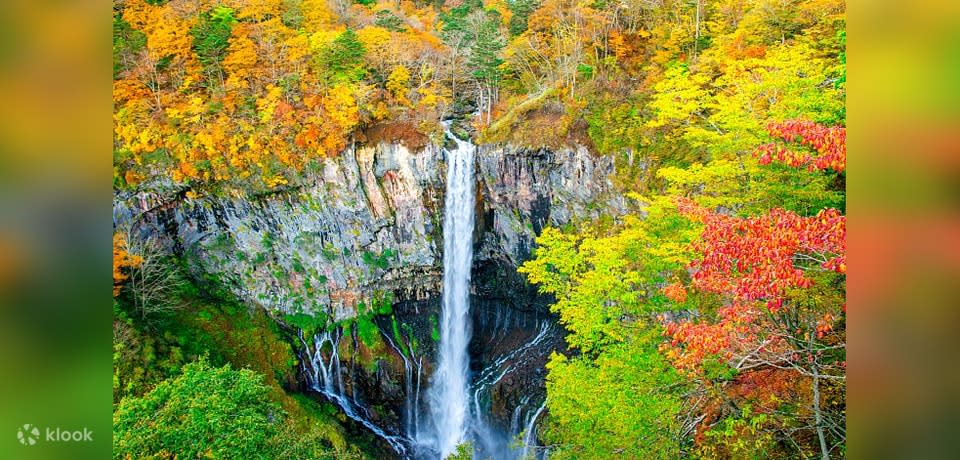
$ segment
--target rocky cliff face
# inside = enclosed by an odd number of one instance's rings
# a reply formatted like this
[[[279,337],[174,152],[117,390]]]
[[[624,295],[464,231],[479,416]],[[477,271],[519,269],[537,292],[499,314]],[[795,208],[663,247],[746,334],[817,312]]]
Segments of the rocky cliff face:
[[[400,145],[383,144],[349,149],[337,158],[326,161],[301,187],[258,197],[207,196],[190,198],[184,190],[158,187],[148,192],[117,194],[114,201],[114,224],[131,227],[136,234],[155,237],[186,260],[194,275],[213,276],[240,298],[275,314],[305,313],[340,321],[371,314],[371,305],[389,293],[393,300],[391,316],[372,316],[381,336],[381,344],[370,349],[356,338],[357,324],[338,326],[333,334],[345,337],[336,348],[304,353],[305,383],[323,367],[332,369],[335,355],[339,377],[332,399],[344,400],[362,423],[410,440],[416,436],[426,408],[425,396],[435,352],[435,320],[440,310],[443,204],[446,167],[444,149],[431,146],[415,153]],[[562,347],[562,331],[546,308],[551,299],[541,296],[516,273],[516,267],[530,256],[535,238],[545,226],[563,226],[609,214],[622,214],[626,205],[607,179],[613,171],[613,159],[593,156],[584,149],[555,151],[483,146],[476,155],[477,206],[471,304],[474,330],[470,346],[474,385],[471,403],[498,432],[513,436],[523,429],[543,401],[545,362],[550,351]],[[309,336],[302,344],[311,347]]]
[[[189,198],[175,188],[115,196],[114,224],[134,226],[135,231],[160,237],[172,250],[187,257],[194,270],[219,277],[237,296],[276,312],[328,313],[337,321],[355,316],[362,301],[365,306],[379,292],[394,292],[396,301],[429,299],[439,293],[442,275],[442,217],[445,169],[444,150],[432,146],[415,153],[400,145],[383,144],[349,149],[336,159],[327,160],[306,186],[259,197],[235,197],[213,196]],[[495,263],[505,268],[515,267],[529,256],[535,236],[545,225],[562,226],[574,220],[595,218],[602,210],[622,210],[622,199],[612,193],[607,176],[614,170],[611,159],[594,157],[582,149],[556,152],[484,147],[477,154],[478,194],[475,264]]]

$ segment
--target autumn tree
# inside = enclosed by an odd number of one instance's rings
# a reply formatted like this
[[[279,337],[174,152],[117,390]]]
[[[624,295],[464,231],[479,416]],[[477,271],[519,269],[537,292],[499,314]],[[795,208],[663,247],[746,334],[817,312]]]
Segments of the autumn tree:
[[[686,429],[695,432],[701,456],[740,456],[745,448],[753,452],[762,447],[770,456],[779,451],[798,451],[803,456],[816,455],[826,459],[841,453],[845,444],[845,324],[846,219],[837,209],[824,209],[808,218],[776,207],[756,217],[740,217],[703,206],[686,197],[678,197],[678,208],[685,216],[705,226],[700,240],[691,246],[699,256],[689,264],[690,284],[674,283],[663,290],[677,306],[693,312],[695,317],[668,319],[665,334],[671,341],[662,348],[670,359],[698,385],[694,388],[699,402],[689,409]],[[842,171],[845,148],[838,131],[800,121],[770,124],[770,132],[796,147],[812,145],[825,153],[818,164]],[[743,447],[743,439],[754,439],[755,447]],[[763,153],[773,148],[766,144],[759,149]],[[807,161],[798,161],[794,166],[806,166]]]
[[[113,255],[112,259],[113,269],[113,294],[115,298],[118,295],[125,282],[130,278],[129,270],[134,269],[143,263],[142,258],[135,254],[130,253],[125,232],[116,232],[113,236]]]
[[[670,281],[672,273],[687,264],[693,255],[688,246],[698,234],[700,226],[680,215],[675,204],[668,199],[631,196],[648,211],[646,219],[627,217],[622,227],[605,232],[600,228],[583,228],[574,234],[547,227],[538,238],[535,258],[524,263],[519,271],[542,292],[554,295],[558,301],[551,306],[568,332],[566,342],[578,352],[573,356],[552,355],[548,364],[547,405],[550,414],[544,437],[554,458],[600,458],[608,456],[622,456],[632,458],[676,458],[681,455],[679,415],[682,405],[682,382],[667,358],[658,351],[661,329],[657,316],[670,304],[659,288]],[[584,385],[593,390],[583,393]]]

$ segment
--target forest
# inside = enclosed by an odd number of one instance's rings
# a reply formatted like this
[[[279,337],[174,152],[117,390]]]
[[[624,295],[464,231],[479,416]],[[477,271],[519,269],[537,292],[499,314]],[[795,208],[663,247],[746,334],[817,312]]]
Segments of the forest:
[[[838,0],[113,0],[113,200],[173,197],[150,212],[211,200],[294,202],[323,179],[324,197],[343,197],[330,166],[370,145],[397,145],[419,156],[454,137],[474,143],[478,153],[513,148],[532,157],[547,152],[584,151],[588,162],[606,162],[611,201],[589,203],[560,226],[556,212],[540,223],[526,207],[512,211],[535,241],[510,270],[543,304],[564,338],[544,359],[544,410],[511,440],[510,458],[591,459],[826,459],[846,457],[846,6]],[[409,325],[396,319],[416,300],[388,280],[413,258],[407,249],[357,243],[351,247],[322,246],[313,265],[306,254],[280,255],[291,242],[262,231],[251,243],[234,231],[217,242],[230,257],[200,260],[186,245],[120,221],[116,210],[113,243],[114,377],[113,458],[440,458],[432,449],[396,452],[346,414],[341,402],[302,390],[311,347],[303,337],[339,331],[344,339],[314,353],[356,366],[382,377],[400,368],[408,380],[416,357],[444,346],[442,316],[425,314]],[[263,267],[283,301],[247,294],[218,265]],[[365,196],[378,186],[389,203],[405,203],[400,166],[363,185]],[[476,434],[446,458],[500,458]],[[371,404],[369,419],[377,426],[410,426],[411,412],[395,421],[386,402]],[[350,374],[347,386],[356,406],[375,393]],[[356,282],[337,278],[336,261],[356,259]],[[497,205],[478,184],[476,209]],[[336,208],[332,198],[302,205],[309,210]],[[350,209],[379,209],[370,197]],[[179,216],[157,227],[183,225]],[[352,288],[373,294],[347,298]],[[443,204],[424,207],[436,217]],[[474,287],[471,308],[482,304]],[[223,210],[218,220],[240,219]]]

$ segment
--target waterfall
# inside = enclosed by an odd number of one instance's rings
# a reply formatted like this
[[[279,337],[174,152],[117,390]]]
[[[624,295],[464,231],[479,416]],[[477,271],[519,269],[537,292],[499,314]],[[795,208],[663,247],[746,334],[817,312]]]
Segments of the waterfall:
[[[513,413],[510,425],[505,433],[501,432],[485,418],[490,412],[491,397],[490,390],[505,376],[514,372],[525,362],[543,351],[540,346],[544,344],[554,331],[554,326],[548,321],[540,321],[537,327],[537,334],[522,345],[492,360],[475,378],[472,390],[472,404],[475,417],[474,426],[477,435],[478,447],[485,456],[501,459],[525,459],[530,448],[537,446],[534,425],[544,406],[529,412],[523,418],[523,409],[529,403],[531,396],[527,395],[522,398]],[[517,438],[523,433],[522,446],[516,448],[510,438]]]
[[[407,440],[388,434],[372,422],[359,404],[356,398],[356,391],[352,391],[352,397],[347,396],[341,370],[339,347],[342,332],[338,327],[331,331],[323,331],[314,337],[313,349],[305,340],[301,330],[299,336],[310,362],[304,363],[308,383],[313,390],[322,394],[341,409],[348,417],[358,422],[385,441],[400,455],[405,455],[407,449],[405,444]],[[325,351],[327,346],[331,347],[329,351]]]
[[[546,401],[545,401],[532,416],[527,424],[524,437],[522,451],[519,458],[523,459],[528,458],[529,451],[536,448],[536,421],[546,407]],[[535,453],[534,456],[536,458]]]
[[[419,402],[420,400],[420,384],[422,372],[422,356],[417,357],[411,343],[406,343],[406,348],[410,351],[406,352],[396,344],[389,334],[381,335],[390,347],[401,357],[404,365],[405,393],[405,417],[404,422],[406,430],[406,437],[410,440],[419,440],[420,432],[419,416],[420,410]],[[413,370],[414,364],[416,367],[416,382],[414,385],[414,380]],[[407,355],[409,352],[409,359]]]
[[[438,366],[429,390],[437,447],[442,459],[454,452],[457,445],[467,439],[468,428],[468,348],[471,332],[469,312],[469,292],[475,205],[473,169],[475,146],[450,135],[456,143],[456,148],[448,151],[447,172],[447,184],[443,233],[444,237],[442,309],[441,332]]]
[[[354,359],[341,362],[340,350],[342,339],[352,340],[355,352],[361,345],[356,335],[334,326],[311,337],[300,336],[304,349],[304,373],[308,385],[341,409],[343,413],[389,444],[400,458],[424,460],[442,459],[454,453],[461,442],[472,441],[477,458],[518,459],[527,457],[544,458],[544,451],[538,454],[536,424],[545,411],[545,404],[536,405],[540,397],[516,385],[526,385],[531,379],[508,377],[528,370],[529,363],[541,360],[552,348],[557,331],[552,321],[518,314],[511,308],[479,306],[477,324],[480,330],[490,334],[479,346],[484,350],[478,360],[484,365],[471,374],[468,349],[473,331],[470,298],[475,206],[474,145],[447,134],[457,146],[445,149],[447,169],[443,232],[443,276],[439,339],[435,367],[417,350],[415,337],[380,332],[385,344],[399,357],[395,364],[402,364],[402,381],[404,399],[395,412],[401,424],[389,430],[377,426],[385,420],[365,406],[364,396],[357,388],[357,372],[362,370]],[[498,400],[509,417],[493,416],[494,395],[503,385],[521,393],[519,400]]]
[[[523,361],[524,355],[528,352],[536,353],[536,347],[546,339],[551,331],[550,324],[545,321],[540,324],[537,335],[533,339],[521,346],[495,359],[492,363],[482,370],[474,383],[473,394],[474,413],[482,421],[483,408],[481,404],[481,396],[505,376],[514,370],[519,363]]]

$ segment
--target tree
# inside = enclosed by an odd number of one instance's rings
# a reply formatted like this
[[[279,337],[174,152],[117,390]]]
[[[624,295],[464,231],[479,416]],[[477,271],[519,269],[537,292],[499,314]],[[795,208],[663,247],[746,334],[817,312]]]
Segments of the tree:
[[[407,97],[408,87],[410,79],[410,74],[406,67],[402,65],[398,65],[393,68],[388,77],[386,85],[387,89],[398,103],[402,105],[410,105],[411,103]]]
[[[285,413],[268,398],[269,389],[252,370],[233,370],[229,364],[219,368],[211,367],[205,359],[183,366],[181,375],[162,382],[144,396],[124,398],[117,407],[113,419],[114,431],[113,446],[114,458],[164,458],[176,456],[182,458],[263,458],[272,439],[279,431]]]
[[[743,455],[745,442],[754,442],[752,451],[775,457],[777,451],[798,452],[803,456],[817,455],[826,460],[845,447],[845,323],[846,219],[837,209],[824,209],[809,218],[776,207],[754,217],[740,217],[700,205],[688,198],[677,198],[678,209],[691,220],[705,224],[701,239],[691,247],[700,255],[688,265],[690,284],[674,283],[663,290],[678,308],[692,310],[692,317],[667,319],[665,333],[671,341],[661,347],[674,364],[694,382],[697,401],[687,413],[686,429],[696,431],[700,455],[710,457]],[[771,134],[824,153],[818,158],[787,156],[787,162],[799,166],[809,165],[810,174],[822,166],[843,170],[845,150],[842,131],[802,122],[771,124]]]
[[[625,341],[608,347],[595,359],[584,357],[569,358],[556,354],[552,356],[547,366],[548,371],[547,384],[549,414],[543,436],[544,441],[550,448],[550,458],[560,459],[595,458],[625,458],[674,459],[680,457],[680,445],[675,441],[678,431],[677,414],[681,406],[679,376],[664,356],[657,352],[658,331],[648,328],[629,336]]]
[[[843,391],[845,360],[844,334],[841,328],[845,311],[843,280],[845,269],[845,217],[831,209],[807,219],[776,208],[757,218],[738,218],[682,205],[688,215],[706,222],[702,241],[695,245],[703,257],[691,263],[693,290],[715,295],[716,309],[712,314],[710,304],[698,305],[702,318],[669,322],[665,332],[671,342],[663,348],[676,366],[703,384],[702,394],[712,394],[698,410],[708,413],[699,429],[708,432],[718,430],[718,423],[742,418],[734,409],[749,404],[765,419],[762,433],[772,439],[789,441],[807,455],[803,432],[815,434],[821,456],[825,459],[844,442],[843,414],[837,410],[836,401],[826,402],[823,396],[825,384],[834,392]],[[674,287],[673,299],[683,305],[682,289]],[[800,407],[793,412],[785,408]]]
[[[244,26],[240,26],[233,29],[226,56],[223,60],[222,64],[228,75],[228,86],[238,86],[243,87],[247,86],[246,78],[250,76],[255,68],[258,60],[257,54],[254,42],[248,37],[249,27]]]
[[[112,259],[113,265],[113,293],[114,297],[118,296],[124,284],[129,278],[129,270],[138,267],[143,261],[141,257],[135,254],[130,254],[125,232],[116,232],[113,237],[113,255]]]
[[[170,256],[155,237],[140,238],[128,230],[122,230],[114,236],[114,289],[115,295],[120,293],[121,286],[117,281],[118,267],[122,268],[120,281],[126,281],[125,286],[130,298],[134,311],[139,315],[141,320],[154,319],[161,315],[168,314],[182,307],[176,294],[178,288],[184,281],[177,266],[173,263]]]
[[[328,81],[332,83],[339,82],[356,82],[363,78],[365,70],[362,65],[366,50],[355,32],[351,29],[347,29],[333,40],[323,51],[319,56],[318,63],[326,69]]]
[[[531,13],[537,9],[538,5],[537,0],[514,0],[507,3],[508,7],[513,13],[508,22],[508,29],[511,37],[523,33],[527,28],[527,21]]]
[[[444,460],[471,460],[473,457],[474,450],[472,442],[466,441],[457,445],[455,452],[447,456]]]
[[[791,120],[786,122],[776,123],[770,123],[767,128],[770,135],[788,143],[792,142],[806,148],[802,150],[788,148],[781,143],[770,143],[758,147],[754,154],[760,157],[760,163],[765,165],[775,160],[793,167],[807,166],[810,171],[832,169],[838,172],[844,172],[846,165],[845,127],[828,127],[805,120]]]
[[[486,123],[490,124],[493,105],[497,101],[499,83],[501,78],[500,65],[504,62],[500,57],[500,53],[505,44],[499,29],[500,21],[499,15],[477,11],[468,18],[473,28],[473,34],[474,38],[468,63],[472,75],[478,86],[478,104],[482,113],[486,113]]]
[[[219,84],[223,85],[223,76],[220,64],[225,56],[228,48],[233,26],[236,20],[233,14],[233,9],[219,5],[213,11],[202,14],[200,22],[190,31],[193,37],[193,48],[200,62],[204,65],[208,74],[217,76]]]
[[[574,234],[547,227],[537,239],[535,258],[524,263],[519,271],[542,292],[554,295],[558,301],[550,307],[569,331],[566,341],[580,356],[552,355],[547,366],[547,405],[550,414],[543,437],[550,447],[551,458],[678,458],[680,454],[678,415],[681,410],[682,384],[668,359],[658,351],[662,329],[655,316],[670,304],[659,288],[694,257],[688,246],[699,233],[698,225],[680,215],[674,203],[667,199],[633,196],[646,205],[646,219],[627,217],[622,226],[614,229],[581,227]]]

